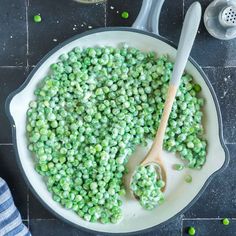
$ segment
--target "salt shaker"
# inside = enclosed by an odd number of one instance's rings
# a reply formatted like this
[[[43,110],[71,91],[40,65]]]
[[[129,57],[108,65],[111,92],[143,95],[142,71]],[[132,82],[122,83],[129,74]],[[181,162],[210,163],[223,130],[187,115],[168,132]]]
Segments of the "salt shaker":
[[[236,1],[234,0],[215,0],[208,6],[205,12],[204,16],[204,20],[205,26],[209,33],[214,37],[223,40],[229,40],[235,38],[236,38]]]

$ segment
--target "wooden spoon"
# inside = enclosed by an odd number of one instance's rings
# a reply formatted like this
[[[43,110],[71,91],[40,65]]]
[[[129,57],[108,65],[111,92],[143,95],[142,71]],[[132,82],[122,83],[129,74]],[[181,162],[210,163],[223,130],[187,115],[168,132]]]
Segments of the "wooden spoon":
[[[167,177],[165,167],[162,160],[163,144],[164,137],[169,118],[175,98],[180,82],[183,73],[186,65],[197,33],[201,18],[201,6],[199,2],[194,2],[188,10],[184,21],[179,43],[177,54],[173,71],[171,80],[170,81],[167,95],[163,113],[161,119],[158,130],[152,145],[149,151],[144,160],[140,165],[146,166],[152,164],[155,166],[158,172],[158,177],[166,183]],[[165,187],[161,190],[165,192]]]

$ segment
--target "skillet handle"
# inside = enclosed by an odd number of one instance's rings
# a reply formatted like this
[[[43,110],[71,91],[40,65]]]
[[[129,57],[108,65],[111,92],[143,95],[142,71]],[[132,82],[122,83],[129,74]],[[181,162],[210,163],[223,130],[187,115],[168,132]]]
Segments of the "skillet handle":
[[[139,14],[134,23],[132,27],[138,29],[144,30],[155,33],[155,34],[159,35],[159,29],[158,31],[159,25],[159,19],[162,6],[164,2],[164,0],[143,0],[142,6]]]
[[[142,4],[141,9],[134,23],[133,23],[132,27],[137,29],[150,31],[152,29],[148,28],[148,23],[150,15],[150,14],[152,7],[153,1],[156,1],[154,0],[143,0]]]
[[[154,34],[159,35],[160,35],[159,32],[159,23],[160,15],[163,4],[165,0],[156,0],[153,5],[153,9],[151,15],[150,14],[149,24],[151,28],[151,30]]]

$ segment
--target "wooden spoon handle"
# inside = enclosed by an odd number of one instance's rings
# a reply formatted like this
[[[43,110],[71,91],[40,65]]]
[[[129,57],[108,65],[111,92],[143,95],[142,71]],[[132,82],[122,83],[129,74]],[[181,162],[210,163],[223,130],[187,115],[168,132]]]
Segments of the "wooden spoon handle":
[[[175,98],[178,87],[175,86],[170,84],[169,88],[168,89],[166,100],[163,113],[162,112],[162,117],[160,122],[159,127],[154,140],[150,151],[149,154],[150,155],[152,156],[153,153],[153,158],[158,158],[160,153],[157,153],[162,151],[162,149],[164,138],[165,133],[169,118]]]

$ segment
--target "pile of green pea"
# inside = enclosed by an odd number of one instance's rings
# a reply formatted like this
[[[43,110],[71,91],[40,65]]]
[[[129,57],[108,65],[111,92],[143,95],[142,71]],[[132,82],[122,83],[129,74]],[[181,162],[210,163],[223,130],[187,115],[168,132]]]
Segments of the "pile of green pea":
[[[173,65],[166,56],[159,57],[153,52],[144,52],[125,45],[115,48],[111,47],[81,48],[77,47],[68,53],[61,55],[57,63],[51,65],[50,73],[43,80],[35,92],[36,99],[30,103],[27,113],[27,127],[29,142],[29,148],[35,155],[36,169],[40,175],[44,176],[48,189],[52,194],[53,199],[68,209],[72,209],[81,217],[90,222],[117,223],[122,217],[120,196],[125,195],[122,179],[127,170],[125,166],[129,157],[134,151],[137,145],[145,145],[148,138],[152,140],[156,132],[163,109],[169,81],[172,71]],[[205,161],[206,155],[206,142],[202,139],[203,129],[201,122],[202,116],[201,108],[204,102],[197,94],[202,88],[195,83],[190,75],[184,74],[172,111],[165,137],[164,148],[168,151],[179,153],[180,157],[187,162],[190,168],[201,168]]]
[[[157,171],[154,166],[155,165],[149,165],[147,166],[139,166],[135,172],[132,178],[131,185],[131,191],[132,189],[134,195],[144,209],[151,210],[164,202],[164,195],[161,189],[165,186],[165,182],[159,178]]]

